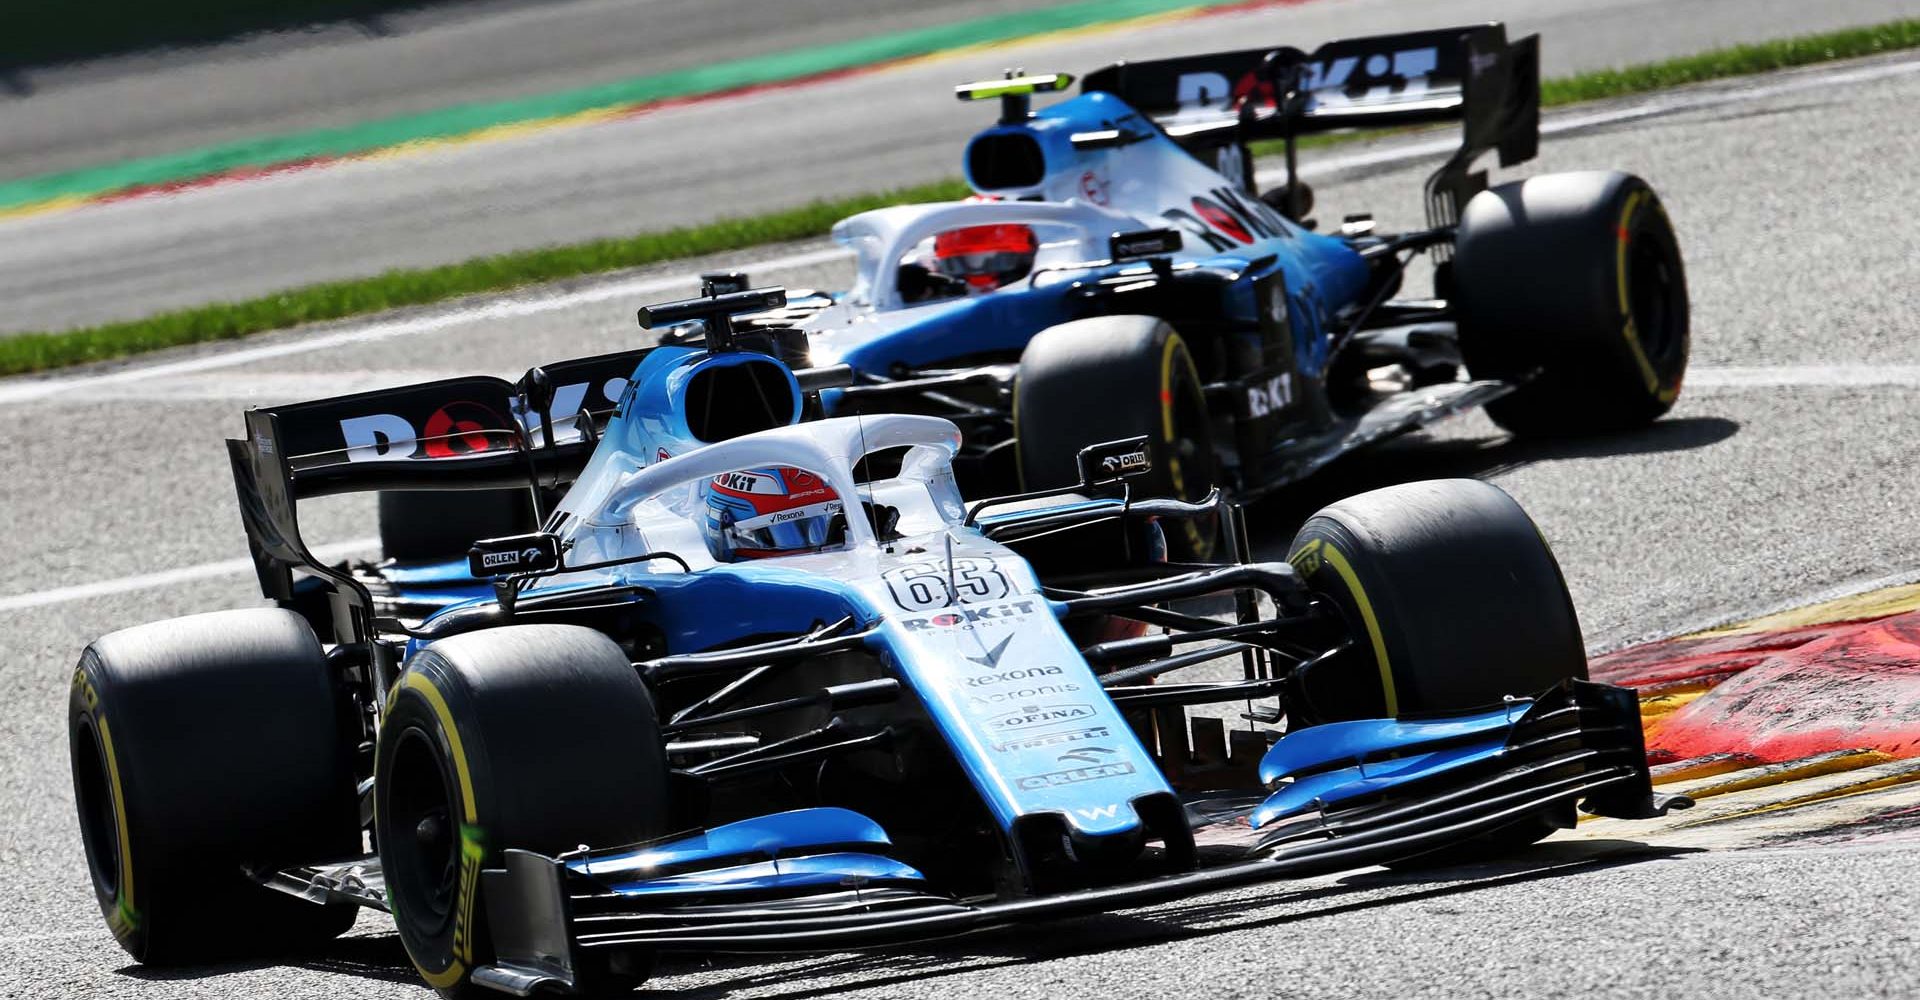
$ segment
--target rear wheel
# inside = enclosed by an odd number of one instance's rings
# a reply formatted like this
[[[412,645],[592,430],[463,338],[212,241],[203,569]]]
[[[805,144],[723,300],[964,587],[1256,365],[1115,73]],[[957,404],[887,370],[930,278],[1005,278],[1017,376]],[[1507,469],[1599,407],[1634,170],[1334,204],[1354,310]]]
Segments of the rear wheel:
[[[499,865],[503,850],[517,848],[553,855],[581,846],[608,847],[640,842],[667,832],[667,770],[652,700],[645,684],[618,645],[601,633],[576,626],[543,624],[498,628],[439,640],[411,658],[388,703],[377,754],[375,830],[395,922],[407,953],[427,982],[446,995],[494,995],[470,982],[471,970],[493,958],[478,870]],[[580,969],[584,987],[605,991],[638,985],[649,971],[645,966],[611,965]]]
[[[1150,473],[1132,480],[1135,496],[1167,496],[1190,501],[1202,500],[1216,483],[1208,412],[1199,376],[1185,341],[1166,322],[1150,316],[1109,316],[1079,320],[1043,330],[1025,348],[1015,389],[1014,422],[1022,484],[1027,491],[1070,485],[1077,480],[1077,453],[1087,445],[1143,435],[1148,437],[1153,467]],[[1177,561],[1207,561],[1217,549],[1218,524],[1211,520],[1182,520],[1164,524],[1170,557]]]
[[[1650,422],[1669,410],[1679,394],[1689,354],[1689,306],[1684,267],[1676,237],[1657,194],[1639,177],[1617,172],[1549,174],[1494,187],[1475,196],[1463,210],[1456,240],[1451,282],[1463,355],[1474,378],[1527,381],[1518,390],[1486,407],[1493,420],[1516,434],[1547,435],[1632,428]]]
[[[1575,612],[1556,561],[1533,521],[1505,491],[1477,480],[1457,479],[1404,484],[1360,494],[1322,509],[1305,523],[1293,541],[1289,558],[1312,591],[1335,606],[1354,638],[1350,650],[1339,659],[1318,666],[1301,680],[1308,724],[1360,718],[1442,716],[1498,706],[1508,697],[1532,697],[1568,679],[1588,677],[1584,646]],[[1574,822],[1571,806],[1558,805],[1444,853],[1421,856],[1420,863],[1440,863],[1497,853],[1528,844]]]
[[[352,905],[322,906],[266,888],[249,877],[243,866],[266,870],[350,858],[362,852],[348,734],[351,715],[311,628],[296,614],[279,609],[248,609],[191,616],[117,631],[88,645],[73,676],[69,705],[70,755],[83,844],[99,905],[117,940],[137,962],[161,965],[288,951],[323,943],[351,927],[357,910]]]

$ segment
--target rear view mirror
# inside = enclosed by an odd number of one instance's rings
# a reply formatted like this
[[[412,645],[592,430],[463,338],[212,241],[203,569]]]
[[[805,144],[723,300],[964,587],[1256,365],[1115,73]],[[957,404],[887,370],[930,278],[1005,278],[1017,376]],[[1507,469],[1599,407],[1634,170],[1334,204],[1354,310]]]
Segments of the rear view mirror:
[[[1151,471],[1152,466],[1147,437],[1142,436],[1091,445],[1077,453],[1077,464],[1082,488],[1116,482]]]
[[[483,579],[552,571],[561,567],[560,542],[557,536],[543,532],[476,541],[468,552],[469,572],[473,577]]]

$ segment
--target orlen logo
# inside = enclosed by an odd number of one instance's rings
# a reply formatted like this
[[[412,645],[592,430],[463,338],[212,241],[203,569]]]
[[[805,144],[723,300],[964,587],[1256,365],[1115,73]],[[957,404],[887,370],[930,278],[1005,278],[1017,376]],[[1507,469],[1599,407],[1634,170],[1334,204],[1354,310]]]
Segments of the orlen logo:
[[[1061,704],[1048,706],[1024,706],[1020,710],[994,718],[988,723],[991,728],[1002,731],[1028,729],[1058,724],[1071,723],[1093,718],[1096,713],[1089,704]]]
[[[483,568],[490,569],[517,566],[538,560],[543,552],[537,548],[530,548],[523,550],[513,550],[482,553],[481,558]]]
[[[1106,456],[1102,461],[1103,471],[1111,475],[1119,475],[1149,468],[1149,463],[1145,449],[1122,454]]]

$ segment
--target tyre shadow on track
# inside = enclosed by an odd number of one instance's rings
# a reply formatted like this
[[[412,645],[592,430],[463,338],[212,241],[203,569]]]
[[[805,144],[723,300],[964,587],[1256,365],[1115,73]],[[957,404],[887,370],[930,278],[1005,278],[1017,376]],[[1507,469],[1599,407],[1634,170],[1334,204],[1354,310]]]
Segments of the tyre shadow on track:
[[[774,972],[751,960],[718,962],[703,969],[665,967],[661,975],[720,971],[732,965],[749,974],[655,993],[702,1000],[774,987],[776,991],[757,995],[785,1000],[807,1000],[853,990],[880,989],[990,969],[1016,967],[1057,959],[1080,957],[1173,941],[1203,938],[1600,871],[1698,852],[1694,849],[1659,847],[1632,841],[1587,841],[1543,844],[1496,862],[1414,872],[1378,871],[1355,873],[1333,884],[1257,898],[1242,893],[1162,906],[1135,914],[1108,914],[978,933],[961,945],[909,947],[782,965]]]
[[[262,959],[195,966],[169,967],[127,966],[115,971],[131,979],[155,982],[203,980],[216,980],[220,977],[271,968],[293,967],[378,981],[422,986],[418,973],[408,958],[396,933],[359,934],[343,937],[311,951]]]
[[[1632,431],[1550,440],[1530,440],[1494,432],[1485,436],[1436,438],[1422,432],[1340,459],[1309,478],[1251,506],[1247,515],[1255,554],[1262,558],[1284,558],[1286,547],[1298,526],[1319,509],[1342,498],[1375,489],[1418,480],[1464,477],[1486,479],[1537,463],[1679,452],[1712,446],[1730,439],[1742,429],[1737,421],[1717,416],[1694,416],[1665,419]]]

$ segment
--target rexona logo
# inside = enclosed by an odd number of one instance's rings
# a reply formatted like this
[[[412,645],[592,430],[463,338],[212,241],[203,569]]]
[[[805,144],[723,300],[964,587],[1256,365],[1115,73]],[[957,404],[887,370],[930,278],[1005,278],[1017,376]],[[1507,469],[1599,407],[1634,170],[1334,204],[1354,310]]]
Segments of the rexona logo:
[[[1027,705],[1017,711],[996,717],[989,721],[989,727],[998,730],[1021,730],[1061,724],[1081,722],[1095,717],[1095,710],[1088,704],[1061,704],[1048,706]]]
[[[957,629],[966,630],[1011,624],[1035,612],[1039,602],[1029,599],[1013,601],[999,605],[959,607],[951,611],[911,618],[902,619],[902,626],[910,633]]]
[[[966,686],[973,687],[991,686],[1017,680],[1037,680],[1045,677],[1062,675],[1063,671],[1061,667],[1055,666],[1013,669],[1003,672],[971,677],[966,678]]]
[[[1023,777],[1016,779],[1016,786],[1024,790],[1034,790],[1133,774],[1136,770],[1131,763],[1117,762],[1051,772]]]

